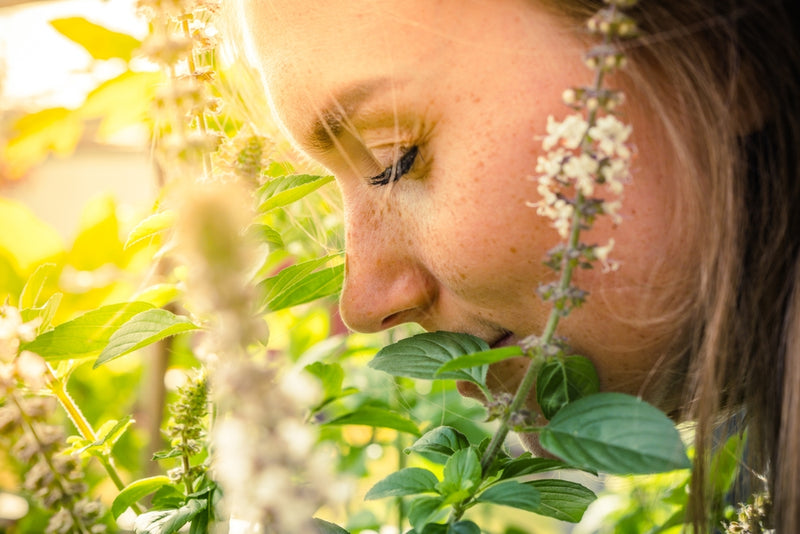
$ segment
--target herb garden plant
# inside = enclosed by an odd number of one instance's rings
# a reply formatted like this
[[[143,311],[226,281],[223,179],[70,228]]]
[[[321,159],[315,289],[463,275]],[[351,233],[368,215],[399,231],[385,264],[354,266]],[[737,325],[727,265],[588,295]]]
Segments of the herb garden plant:
[[[514,347],[490,348],[483,340],[463,333],[433,332],[414,335],[376,349],[383,338],[344,335],[334,323],[329,299],[341,286],[343,267],[336,202],[325,187],[333,177],[296,171],[296,165],[277,158],[276,144],[250,130],[234,101],[223,103],[219,90],[231,75],[216,64],[214,34],[207,22],[217,7],[211,2],[140,2],[150,12],[152,33],[140,48],[162,67],[161,84],[153,97],[158,166],[165,179],[156,209],[119,240],[112,207],[67,250],[37,265],[21,266],[12,249],[3,260],[5,302],[0,310],[0,428],[15,460],[15,475],[34,508],[11,532],[207,532],[367,532],[396,525],[394,532],[468,534],[497,531],[498,518],[482,523],[482,507],[499,517],[501,506],[577,524],[596,497],[595,491],[559,474],[571,469],[589,474],[638,475],[687,470],[690,464],[681,436],[668,416],[634,396],[601,392],[593,365],[558,336],[558,322],[590,296],[572,283],[575,269],[622,269],[609,257],[614,243],[590,244],[580,240],[598,217],[616,218],[630,165],[629,129],[614,113],[623,95],[607,86],[608,75],[624,65],[622,40],[636,34],[636,23],[623,12],[632,1],[613,0],[587,23],[590,33],[600,41],[585,57],[595,79],[589,86],[566,89],[563,100],[575,112],[561,121],[549,118],[536,172],[541,200],[530,207],[550,220],[563,241],[543,259],[555,276],[537,291],[552,307],[545,331]],[[136,373],[119,366],[150,350],[170,354],[187,370],[184,383],[169,395],[162,445],[152,458],[157,473],[130,458],[143,438],[121,395],[135,395]],[[411,381],[431,381],[430,394],[454,400],[453,380],[473,383],[485,395],[489,425],[429,409]],[[137,282],[137,290],[115,281],[81,295],[64,289],[64,278],[83,261],[82,269],[90,272],[109,262]],[[493,394],[487,384],[489,364],[520,355],[530,362],[515,394]],[[666,532],[683,524],[687,471],[670,480],[673,504],[650,532]],[[127,384],[107,407],[93,409],[91,395],[77,400],[67,391],[78,386],[85,393],[110,376]],[[513,455],[504,446],[510,432],[533,433],[550,456]],[[375,446],[396,452],[396,470],[376,478],[369,459]],[[732,440],[718,461],[721,494],[731,482],[738,441]],[[92,261],[80,257],[92,249],[79,242],[92,240],[101,247]],[[375,383],[387,383],[376,370],[392,375],[389,391]],[[359,478],[371,481],[365,492],[355,489]],[[371,502],[392,499],[383,512]],[[536,409],[525,402],[533,394]]]

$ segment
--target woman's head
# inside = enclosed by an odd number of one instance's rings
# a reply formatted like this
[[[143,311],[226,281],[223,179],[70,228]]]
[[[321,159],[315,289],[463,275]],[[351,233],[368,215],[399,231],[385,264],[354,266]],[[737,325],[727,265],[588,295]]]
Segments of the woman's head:
[[[282,0],[245,0],[241,5],[253,59],[260,70],[276,116],[297,146],[335,173],[344,198],[347,238],[347,278],[342,298],[342,315],[354,330],[373,331],[410,321],[424,327],[473,333],[493,344],[512,343],[542,330],[548,309],[534,291],[554,276],[542,263],[559,236],[527,203],[538,201],[534,172],[548,115],[563,118],[562,90],[592,81],[581,59],[589,41],[581,22],[601,4],[593,1],[470,0],[381,0],[374,2]],[[610,81],[628,96],[619,114],[634,127],[633,181],[626,188],[619,227],[605,219],[586,235],[586,242],[604,244],[613,236],[620,269],[613,273],[581,272],[575,283],[591,293],[585,306],[572,313],[558,329],[571,346],[595,362],[604,389],[640,394],[671,411],[680,408],[699,418],[700,450],[716,416],[743,405],[756,422],[750,430],[763,463],[777,462],[779,448],[793,450],[782,434],[800,434],[800,423],[783,404],[791,401],[776,369],[785,367],[788,380],[800,381],[800,363],[784,356],[798,319],[790,311],[800,226],[792,206],[800,197],[793,144],[798,142],[797,44],[790,18],[779,1],[642,2],[633,14],[644,34],[627,49],[631,67]],[[490,380],[496,388],[513,388],[521,373],[519,360],[493,366]],[[787,495],[800,496],[798,454],[785,452]]]
[[[592,72],[582,64],[584,46],[573,22],[557,17],[531,2],[381,1],[366,6],[350,2],[252,2],[245,7],[255,51],[276,114],[297,145],[334,172],[343,195],[347,233],[347,277],[340,307],[345,321],[357,331],[376,331],[404,322],[417,322],[427,329],[470,332],[492,343],[513,343],[543,330],[549,309],[536,294],[537,286],[555,277],[542,261],[560,237],[528,204],[538,200],[535,168],[548,115],[561,118],[570,111],[560,100],[564,88],[591,80]],[[587,272],[578,274],[577,284],[593,293],[591,299],[564,322],[561,332],[576,350],[595,360],[605,389],[652,395],[663,380],[649,377],[664,352],[664,338],[647,333],[648,319],[664,313],[659,301],[665,293],[685,292],[687,246],[676,243],[675,160],[658,124],[643,107],[629,106],[626,115],[635,128],[636,180],[627,187],[621,226],[602,220],[586,239],[604,246],[613,235],[616,244],[612,256],[624,266],[616,273]],[[519,373],[516,364],[507,372],[498,365],[492,375],[512,383]],[[673,250],[685,257],[666,265],[664,250]],[[258,30],[269,19],[271,31]],[[658,298],[647,297],[657,288]]]

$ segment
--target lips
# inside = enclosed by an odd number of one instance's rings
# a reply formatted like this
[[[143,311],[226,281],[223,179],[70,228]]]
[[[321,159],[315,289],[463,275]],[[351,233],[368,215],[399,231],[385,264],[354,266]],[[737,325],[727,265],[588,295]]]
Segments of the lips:
[[[516,340],[512,332],[506,331],[503,335],[494,341],[489,344],[491,349],[514,345],[516,344]]]

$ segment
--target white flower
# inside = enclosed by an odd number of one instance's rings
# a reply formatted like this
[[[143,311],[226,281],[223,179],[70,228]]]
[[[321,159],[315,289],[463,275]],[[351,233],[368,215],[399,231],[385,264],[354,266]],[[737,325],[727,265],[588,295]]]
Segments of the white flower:
[[[621,201],[617,200],[612,201],[602,202],[603,213],[609,216],[614,224],[618,224],[622,222],[622,218],[619,214],[619,210],[621,209]]]
[[[41,323],[41,319],[37,318],[27,322],[23,322],[20,311],[15,307],[8,305],[3,305],[0,309],[0,361],[10,362],[16,357],[21,342],[25,342],[32,341],[36,336],[38,327]]]
[[[583,153],[578,156],[570,158],[562,167],[564,175],[569,179],[574,182],[577,189],[582,192],[585,197],[589,197],[593,195],[594,191],[596,175],[598,168],[598,164],[596,160],[588,154]]]
[[[612,115],[607,115],[597,119],[595,125],[589,129],[589,135],[596,143],[600,154],[610,158],[619,157],[626,159],[630,159],[630,150],[625,144],[632,131],[632,127],[623,123]]]
[[[614,238],[610,238],[606,246],[596,246],[594,249],[594,254],[601,263],[603,272],[616,271],[619,267],[619,263],[613,260],[609,260],[609,252],[613,249],[615,242]]]
[[[542,147],[547,151],[551,150],[554,146],[562,146],[568,149],[574,150],[580,145],[588,129],[588,124],[582,115],[578,114],[573,114],[568,116],[561,122],[556,121],[552,116],[548,116],[547,131],[547,135],[542,143]]]
[[[600,172],[610,190],[617,195],[621,195],[624,188],[624,184],[630,180],[630,175],[628,161],[617,158],[612,158],[601,168]]]

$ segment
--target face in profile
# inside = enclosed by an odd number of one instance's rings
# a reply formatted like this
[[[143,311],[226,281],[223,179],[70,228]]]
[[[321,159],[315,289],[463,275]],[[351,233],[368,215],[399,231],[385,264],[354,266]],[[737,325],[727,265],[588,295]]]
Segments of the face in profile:
[[[560,119],[571,111],[560,102],[563,89],[591,82],[592,72],[581,63],[586,46],[573,25],[529,1],[387,0],[365,3],[342,0],[246,1],[244,13],[255,55],[277,117],[296,145],[335,174],[344,199],[346,230],[346,280],[341,300],[342,317],[353,330],[373,332],[411,321],[427,329],[473,333],[494,346],[510,344],[542,331],[550,308],[536,294],[537,285],[554,280],[555,273],[543,265],[547,252],[560,240],[556,231],[527,204],[538,201],[535,171],[548,114]],[[575,282],[590,293],[587,303],[563,321],[558,331],[576,351],[594,360],[604,389],[640,394],[657,401],[663,381],[656,373],[663,349],[638,319],[654,314],[648,295],[675,284],[681,274],[664,267],[674,198],[669,155],[643,110],[626,104],[623,119],[634,125],[634,181],[626,189],[619,228],[602,219],[583,239],[588,243],[604,244],[613,236],[617,245],[611,255],[622,265],[618,272],[580,271]],[[497,389],[514,389],[525,362],[514,360],[492,366],[489,385]]]

